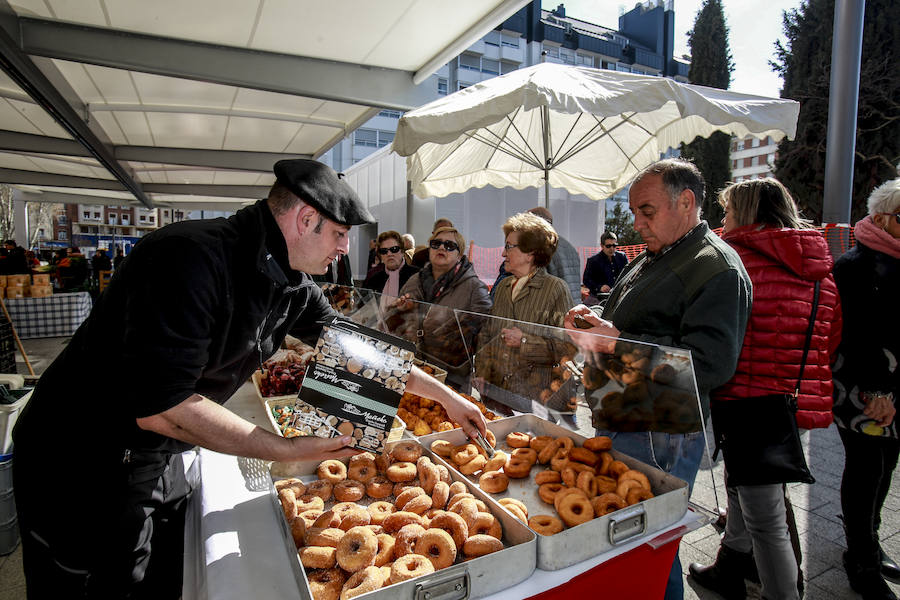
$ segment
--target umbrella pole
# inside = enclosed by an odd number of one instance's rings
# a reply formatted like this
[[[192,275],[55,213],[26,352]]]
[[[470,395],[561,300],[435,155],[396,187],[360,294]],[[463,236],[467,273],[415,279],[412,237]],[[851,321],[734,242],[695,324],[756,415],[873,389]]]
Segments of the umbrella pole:
[[[549,138],[550,134],[549,129],[549,121],[550,117],[549,112],[549,106],[542,106],[543,126],[544,165],[545,185],[545,202],[544,206],[549,210],[549,194],[550,190],[549,179],[550,147],[550,142]]]

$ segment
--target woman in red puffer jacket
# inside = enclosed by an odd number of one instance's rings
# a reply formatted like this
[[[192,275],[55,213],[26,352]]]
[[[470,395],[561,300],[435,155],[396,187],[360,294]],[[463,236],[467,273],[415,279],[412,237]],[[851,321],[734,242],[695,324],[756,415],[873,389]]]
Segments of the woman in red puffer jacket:
[[[828,427],[831,423],[832,377],[830,365],[840,339],[841,316],[838,292],[831,273],[833,260],[823,236],[800,221],[795,204],[785,186],[773,179],[755,179],[732,185],[719,193],[725,212],[723,239],[739,253],[753,284],[753,304],[736,372],[730,382],[712,392],[712,414],[715,421],[715,403],[780,393],[793,393],[798,380],[816,280],[820,282],[820,295],[810,347],[798,397],[797,423],[802,428]],[[697,582],[729,598],[746,596],[744,578],[758,570],[763,596],[771,600],[798,598],[799,548],[791,547],[784,484],[729,486],[726,460],[726,486],[728,494],[728,515],[725,532],[716,562],[712,566],[690,565],[691,574]]]

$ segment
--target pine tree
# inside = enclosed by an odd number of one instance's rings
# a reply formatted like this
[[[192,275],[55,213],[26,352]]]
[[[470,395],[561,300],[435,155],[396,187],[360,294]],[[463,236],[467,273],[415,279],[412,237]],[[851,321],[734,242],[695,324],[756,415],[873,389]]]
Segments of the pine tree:
[[[705,0],[696,17],[693,29],[688,34],[688,43],[691,50],[691,65],[688,76],[691,83],[727,90],[730,84],[730,77],[734,67],[728,43],[728,28],[725,21],[721,0]],[[702,208],[703,216],[713,228],[721,226],[723,212],[717,201],[717,192],[725,187],[731,176],[730,135],[717,131],[708,138],[698,138],[689,144],[682,145],[682,156],[694,162],[703,174],[706,182],[706,192]]]
[[[796,139],[781,141],[775,165],[775,175],[791,192],[805,217],[821,223],[824,191],[826,144],[834,7],[834,0],[805,0],[798,8],[784,13],[785,44],[776,43],[776,60],[771,66],[784,77],[782,97],[795,99],[801,103]],[[900,34],[898,28],[900,5],[894,0],[868,0],[865,7],[853,185],[852,190],[851,223],[866,215],[866,199],[876,185],[897,176],[897,166],[900,159],[900,71],[896,68],[900,57]]]
[[[612,210],[607,212],[607,216],[605,224],[605,231],[616,234],[619,245],[633,245],[643,243],[642,239],[638,233],[633,229],[633,218],[630,212],[625,208],[626,204],[621,202],[616,202]]]

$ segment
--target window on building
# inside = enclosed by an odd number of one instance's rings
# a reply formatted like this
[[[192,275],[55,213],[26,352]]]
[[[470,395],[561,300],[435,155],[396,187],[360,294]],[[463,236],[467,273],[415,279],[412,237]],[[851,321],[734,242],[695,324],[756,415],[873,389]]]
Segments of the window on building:
[[[57,221],[59,225],[66,225],[68,222],[67,216],[65,215],[59,215]]]
[[[163,212],[163,216],[166,217],[170,216],[169,215],[169,211],[168,210],[164,210]]]
[[[457,90],[461,90],[466,88],[470,86],[471,85],[470,83],[462,82],[458,82],[457,86]]]
[[[58,238],[60,241],[64,241],[68,239],[67,231],[61,230],[58,233]]]
[[[495,46],[500,46],[501,42],[501,35],[499,31],[491,31],[484,37],[484,41],[486,45]]]
[[[117,216],[114,214],[110,214],[108,217],[108,223],[112,225],[116,225],[117,223]]]
[[[150,223],[155,223],[155,217],[154,215],[150,215],[148,218]]]
[[[83,218],[88,219],[90,218],[90,211],[84,211],[83,214]]]
[[[355,145],[370,147],[377,147],[377,130],[365,129],[357,129],[354,135],[354,141]]]
[[[459,68],[477,71],[481,71],[481,60],[479,56],[468,54],[463,54],[459,56],[458,61]]]
[[[590,66],[592,67],[594,63],[592,56],[582,53],[576,53],[576,65]]]
[[[448,80],[444,78],[438,78],[437,89],[439,95],[447,95],[448,91]]]
[[[385,146],[389,144],[393,141],[394,137],[394,132],[380,130],[376,133],[378,133],[378,141],[377,146],[380,148]]]
[[[390,118],[399,119],[402,115],[402,111],[393,110],[389,110],[381,110],[378,114],[378,116]]]
[[[146,215],[140,215],[139,218],[139,222],[143,223],[147,221],[147,219]]]
[[[504,62],[500,61],[500,68],[501,74],[505,74],[517,70],[518,65],[514,63]]]
[[[97,211],[93,213],[94,220],[95,219],[102,219],[102,213],[98,211]]]
[[[607,61],[601,61],[601,66],[603,69],[616,70],[616,64],[618,63]]]
[[[546,52],[548,57],[559,58],[560,54],[560,47],[544,44],[543,43],[542,49]]]
[[[616,70],[620,72],[629,72],[629,74],[632,70],[630,67],[621,63],[616,63]]]
[[[737,169],[737,160],[733,160],[732,163],[732,169]]]
[[[744,148],[744,142],[745,141],[741,140],[736,143],[736,150],[738,151],[742,151]]]
[[[521,37],[507,34],[501,34],[501,44],[508,47],[519,48],[520,42]]]
[[[500,75],[500,68],[499,61],[488,59],[482,59],[481,69],[483,73],[486,73],[496,75]]]
[[[743,160],[743,167],[747,168],[748,167],[752,166],[751,157],[745,157]]]

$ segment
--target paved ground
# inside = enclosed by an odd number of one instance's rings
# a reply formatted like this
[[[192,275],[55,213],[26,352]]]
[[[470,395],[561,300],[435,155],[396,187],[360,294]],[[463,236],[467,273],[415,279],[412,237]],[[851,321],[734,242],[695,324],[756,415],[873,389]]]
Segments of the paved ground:
[[[818,482],[810,486],[797,484],[791,487],[791,496],[795,509],[802,545],[806,578],[806,598],[812,600],[840,600],[859,597],[849,588],[841,563],[841,553],[846,548],[840,520],[839,487],[843,464],[843,449],[836,430],[833,426],[826,430],[816,430],[809,433],[804,441],[809,464]],[[711,524],[685,535],[679,553],[686,573],[689,562],[699,561],[706,563],[714,559],[721,537]],[[882,537],[884,550],[900,561],[900,479],[896,476],[882,514]],[[25,598],[21,561],[21,551],[18,547],[12,554],[0,557],[0,600],[20,600]],[[715,476],[719,501],[724,505],[725,499],[722,483],[722,462],[711,468],[705,463],[697,477],[692,500],[705,507],[715,506],[715,494],[711,480],[711,473]],[[26,351],[36,372],[40,373],[64,346],[66,338],[24,340]],[[686,578],[685,600],[713,600],[720,596],[693,584],[691,578]],[[760,598],[758,589],[751,589],[748,598]],[[19,362],[19,373],[27,373],[24,363]],[[896,593],[900,594],[900,585],[891,585]]]

